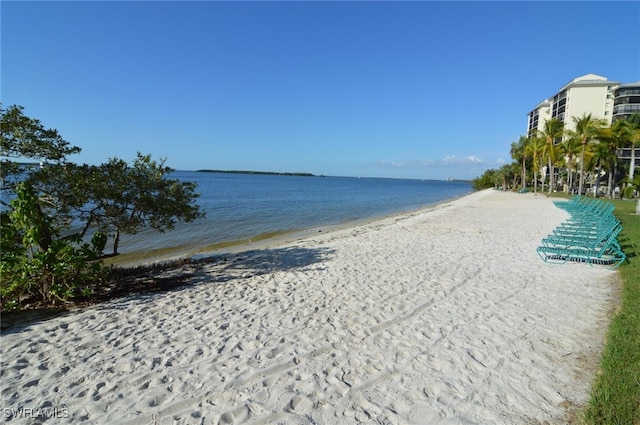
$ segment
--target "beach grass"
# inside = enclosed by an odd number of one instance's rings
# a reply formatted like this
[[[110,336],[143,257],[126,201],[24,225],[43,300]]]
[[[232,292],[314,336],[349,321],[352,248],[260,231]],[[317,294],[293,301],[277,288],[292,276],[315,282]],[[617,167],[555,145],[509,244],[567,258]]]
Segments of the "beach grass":
[[[585,411],[585,423],[591,425],[640,425],[640,216],[635,215],[635,201],[614,200],[616,217],[622,222],[623,230],[619,237],[619,241],[628,259],[619,269],[622,282],[620,305],[611,321],[603,354],[601,359],[600,370],[592,387],[590,402]]]

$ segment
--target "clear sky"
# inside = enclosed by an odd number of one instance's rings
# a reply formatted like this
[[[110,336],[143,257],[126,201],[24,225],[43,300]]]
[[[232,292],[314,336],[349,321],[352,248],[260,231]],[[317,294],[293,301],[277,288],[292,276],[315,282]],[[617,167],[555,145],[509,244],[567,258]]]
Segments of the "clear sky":
[[[167,159],[167,165],[180,170],[221,169],[296,172],[343,176],[415,178],[425,179],[472,178],[510,161],[509,146],[526,132],[528,111],[574,78],[591,72],[623,83],[640,81],[640,2],[483,2],[437,1],[231,2],[205,1],[183,2],[111,2],[107,1],[33,2],[1,1],[1,99],[4,106],[23,105],[26,114],[59,131],[64,138],[83,150],[69,160],[96,165],[113,157],[132,160],[138,151]]]

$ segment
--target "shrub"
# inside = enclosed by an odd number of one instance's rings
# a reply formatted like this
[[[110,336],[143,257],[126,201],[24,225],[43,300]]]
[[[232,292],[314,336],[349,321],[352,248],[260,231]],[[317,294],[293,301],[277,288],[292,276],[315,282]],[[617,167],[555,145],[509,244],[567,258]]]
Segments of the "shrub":
[[[49,306],[74,297],[88,296],[105,280],[106,269],[99,260],[106,237],[99,235],[94,237],[91,244],[83,243],[77,235],[61,238],[52,225],[52,220],[44,211],[41,201],[31,185],[23,182],[16,187],[16,198],[10,203],[13,208],[10,212],[3,213],[0,232],[0,289],[1,305],[3,310],[19,309],[24,300],[37,301]]]

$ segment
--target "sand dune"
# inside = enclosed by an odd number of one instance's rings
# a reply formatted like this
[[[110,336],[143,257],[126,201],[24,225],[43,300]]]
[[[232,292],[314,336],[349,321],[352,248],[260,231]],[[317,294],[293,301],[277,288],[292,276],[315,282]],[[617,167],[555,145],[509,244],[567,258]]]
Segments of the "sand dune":
[[[189,275],[189,285],[170,292],[132,296],[4,330],[0,341],[2,417],[56,413],[47,423],[190,424],[359,424],[561,424],[573,407],[586,403],[616,293],[616,272],[580,264],[553,265],[542,262],[534,251],[541,239],[567,216],[544,196],[482,191],[435,208],[314,236],[261,250],[239,253],[165,273]],[[14,417],[9,423],[33,423],[33,419]]]

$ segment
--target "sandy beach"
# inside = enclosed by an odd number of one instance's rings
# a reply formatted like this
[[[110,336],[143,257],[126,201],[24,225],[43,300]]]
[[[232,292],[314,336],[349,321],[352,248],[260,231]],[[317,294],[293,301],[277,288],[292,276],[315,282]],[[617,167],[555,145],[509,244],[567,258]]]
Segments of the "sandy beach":
[[[55,415],[45,423],[140,424],[564,424],[575,409],[585,404],[596,372],[608,322],[617,297],[617,274],[607,269],[580,264],[553,265],[541,261],[535,250],[542,238],[569,216],[547,197],[486,190],[432,208],[272,245],[263,249],[231,254],[164,273],[157,278],[186,277],[187,285],[168,292],[131,296],[76,310],[45,320],[35,320],[3,330],[0,342],[2,419],[11,423],[35,423],[33,416]]]

